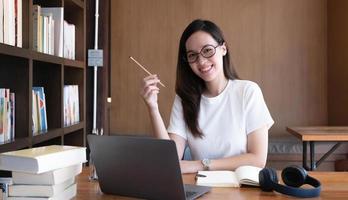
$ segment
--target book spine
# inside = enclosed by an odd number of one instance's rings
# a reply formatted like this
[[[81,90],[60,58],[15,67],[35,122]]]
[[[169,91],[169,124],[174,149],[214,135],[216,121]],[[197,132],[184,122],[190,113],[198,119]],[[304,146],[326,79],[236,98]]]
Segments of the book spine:
[[[3,124],[4,112],[4,101],[5,97],[4,93],[5,89],[1,88],[0,89],[0,143],[4,143],[5,139],[4,134],[4,128]]]
[[[39,51],[39,22],[40,10],[40,6],[38,5],[33,5],[32,17],[33,19],[33,49],[37,51]]]
[[[11,136],[10,138],[13,142],[15,139],[15,93],[10,93],[10,100],[11,104],[10,102],[11,110]]]
[[[3,43],[4,41],[4,25],[3,21],[4,17],[4,0],[0,0],[0,20],[1,18],[0,23],[0,43]]]

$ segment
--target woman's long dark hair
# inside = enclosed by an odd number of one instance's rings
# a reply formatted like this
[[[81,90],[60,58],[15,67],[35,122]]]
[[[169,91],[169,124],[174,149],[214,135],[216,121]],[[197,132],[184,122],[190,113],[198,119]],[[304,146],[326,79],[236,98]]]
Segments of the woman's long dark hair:
[[[176,82],[176,94],[180,97],[182,101],[183,113],[186,124],[189,129],[194,137],[198,137],[202,138],[203,134],[198,125],[198,117],[200,105],[201,95],[206,88],[205,82],[192,71],[190,66],[186,59],[186,42],[189,37],[194,33],[198,31],[203,31],[209,34],[216,40],[218,44],[222,45],[225,41],[222,32],[218,26],[212,22],[207,20],[202,20],[198,19],[193,21],[187,26],[182,35],[180,41],[179,47],[177,67]],[[238,79],[238,76],[233,66],[230,62],[230,56],[228,50],[226,54],[223,58],[223,68],[224,74],[226,78],[231,80]]]

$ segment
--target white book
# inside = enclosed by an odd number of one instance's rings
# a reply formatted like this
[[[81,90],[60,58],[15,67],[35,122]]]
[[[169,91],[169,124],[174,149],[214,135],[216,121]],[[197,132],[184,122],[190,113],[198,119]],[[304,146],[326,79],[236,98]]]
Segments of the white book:
[[[8,197],[5,199],[10,200],[67,200],[71,199],[75,196],[76,196],[77,187],[76,183],[72,185],[59,194],[56,195],[52,197],[16,197]]]
[[[64,9],[61,7],[42,7],[41,10],[41,12],[47,15],[51,14],[52,18],[53,16],[54,24],[54,55],[58,56],[63,57],[63,31],[64,13]]]
[[[4,14],[4,0],[0,0],[0,43],[3,43],[4,41],[4,26],[3,22]]]
[[[14,184],[22,184],[43,185],[53,185],[61,183],[71,178],[76,176],[82,172],[82,164],[76,164],[78,165],[74,165],[67,167],[54,170],[39,174],[35,174],[20,172],[12,172],[12,180]]]
[[[251,166],[240,166],[234,171],[199,171],[197,175],[197,179],[196,184],[201,186],[220,187],[239,187],[243,184],[246,185],[259,186],[259,179],[258,177],[260,172],[262,168]]]
[[[8,44],[9,42],[9,37],[10,15],[10,2],[7,0],[3,0],[3,43]]]
[[[20,150],[2,153],[0,155],[0,169],[3,170],[23,172],[30,173],[34,173],[38,174],[61,168],[66,167],[77,164],[86,162],[86,147],[67,146],[61,145],[52,145],[50,146],[39,147],[33,148]]]
[[[75,123],[78,123],[80,121],[79,110],[79,98],[78,85],[75,85],[74,88],[74,96],[75,112]]]
[[[59,184],[51,185],[10,185],[9,188],[9,196],[26,197],[52,197],[61,193],[70,186],[75,183],[75,177],[73,177]]]
[[[14,0],[4,0],[4,10],[3,12],[4,16],[3,20],[4,30],[4,43],[10,45],[14,46],[15,44],[15,9]]]
[[[16,0],[16,7],[17,5],[16,10],[16,46],[18,47],[22,47],[22,0]]]
[[[75,25],[71,24],[67,23],[69,22],[64,21],[64,42],[63,47],[64,53],[63,51],[64,57],[64,58],[71,59],[75,59]]]

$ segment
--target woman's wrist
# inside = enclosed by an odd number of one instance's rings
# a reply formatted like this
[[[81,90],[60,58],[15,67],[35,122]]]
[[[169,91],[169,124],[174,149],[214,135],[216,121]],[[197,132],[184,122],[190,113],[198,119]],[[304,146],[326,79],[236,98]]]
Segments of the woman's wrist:
[[[148,110],[150,114],[154,114],[159,112],[159,108],[157,103],[156,105],[147,105]]]

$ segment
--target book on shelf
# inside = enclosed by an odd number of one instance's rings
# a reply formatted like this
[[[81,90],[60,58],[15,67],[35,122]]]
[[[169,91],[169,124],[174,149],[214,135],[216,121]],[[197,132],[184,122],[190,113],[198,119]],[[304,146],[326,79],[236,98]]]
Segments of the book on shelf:
[[[260,171],[262,168],[251,166],[240,166],[234,171],[200,171],[198,172],[196,177],[197,177],[196,183],[197,185],[214,187],[239,187],[243,185],[259,186],[259,180],[258,176]]]
[[[9,45],[20,47],[22,47],[22,0],[1,0],[0,3],[0,12],[1,24],[0,22],[1,27],[0,42],[2,42]]]
[[[64,39],[63,41],[64,33],[64,7],[42,7],[39,5],[33,5],[33,9],[32,13],[33,19],[33,49],[40,52],[44,53],[58,56],[63,57],[63,53]],[[75,35],[68,35],[66,41],[70,41],[71,37],[75,37]],[[68,29],[66,33],[71,33]]]
[[[0,23],[0,43],[3,43],[4,41],[4,25],[3,21],[4,13],[4,0],[0,0],[0,20],[1,18]]]
[[[63,50],[63,54],[64,58],[71,59],[75,59],[75,25],[73,24],[71,24],[66,21],[64,21],[64,31],[63,33],[64,37]]]
[[[37,116],[36,116],[38,120],[38,131],[45,131],[48,129],[47,122],[46,103],[44,89],[43,87],[32,87],[32,89],[35,93],[35,98],[38,100],[34,102],[38,104],[35,107],[36,110],[37,108]]]
[[[80,121],[79,110],[79,90],[78,85],[65,85],[64,88],[64,126],[69,126],[77,123]]]
[[[43,53],[54,55],[54,21],[51,13],[46,13],[48,14],[42,13],[43,8],[41,8],[41,17],[42,21],[39,22],[42,23],[42,40],[43,38],[42,46],[41,48]]]
[[[0,170],[14,171],[38,174],[61,168],[67,167],[73,165],[86,162],[86,147],[67,146],[61,145],[51,145],[49,146],[39,147],[8,152],[2,153],[0,155]]]
[[[19,184],[14,184],[9,186],[9,196],[24,197],[52,197],[61,193],[70,186],[75,183],[75,177],[73,177],[61,183],[53,185],[37,185],[23,184],[17,185]]]
[[[55,56],[63,57],[63,29],[64,15],[64,11],[63,7],[41,7],[41,12],[42,14],[47,16],[51,16],[53,21],[53,26],[54,34],[51,35],[52,42],[54,51],[53,51]]]
[[[23,184],[44,185],[53,185],[61,183],[67,180],[72,177],[76,176],[82,172],[82,163],[54,170],[39,174],[26,173],[13,171],[12,174],[12,178],[13,184]]]
[[[39,28],[39,18],[41,11],[41,6],[37,5],[33,5],[32,10],[33,28],[33,50],[40,51],[39,46],[39,39],[40,35]]]
[[[7,197],[7,200],[65,200],[72,199],[75,195],[76,197],[77,187],[76,183],[74,184],[73,184],[62,192],[58,194],[51,197],[17,197],[19,196],[12,197]]]
[[[11,134],[10,139],[12,141],[14,141],[15,137],[15,93],[10,93],[10,108],[11,106],[10,110],[11,114],[10,112],[11,128],[11,132],[10,130]]]
[[[22,47],[22,14],[22,0],[15,0],[15,27],[16,45],[18,47]]]
[[[39,129],[40,125],[39,122],[39,118],[38,114],[39,116],[38,101],[38,96],[36,92],[32,90],[32,131],[34,136],[38,134],[39,133]]]
[[[14,93],[10,93],[10,89],[3,88],[0,88],[0,143],[2,143],[13,140],[15,135],[14,131],[15,121],[15,97]]]

